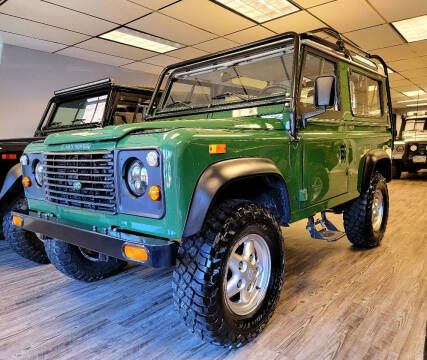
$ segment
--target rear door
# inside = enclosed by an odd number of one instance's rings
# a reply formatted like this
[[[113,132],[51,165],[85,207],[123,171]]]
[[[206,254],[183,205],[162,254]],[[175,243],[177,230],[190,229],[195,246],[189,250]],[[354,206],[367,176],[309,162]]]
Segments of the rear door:
[[[301,139],[303,168],[303,180],[302,191],[306,200],[303,203],[303,207],[311,206],[348,192],[348,168],[346,143],[342,127],[343,123],[342,106],[340,99],[340,80],[337,63],[335,59],[318,51],[306,48],[304,52],[304,56],[300,82],[298,109],[298,115],[319,111],[313,106],[314,96],[314,82],[316,77],[322,75],[336,75],[336,86],[337,100],[334,108],[328,110],[322,114],[308,119],[307,128],[299,131],[299,135]]]

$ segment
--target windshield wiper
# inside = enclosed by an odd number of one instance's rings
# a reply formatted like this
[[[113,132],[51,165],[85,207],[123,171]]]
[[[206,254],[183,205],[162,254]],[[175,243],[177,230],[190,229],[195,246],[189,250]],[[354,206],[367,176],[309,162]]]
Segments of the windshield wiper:
[[[194,108],[190,105],[190,102],[186,101],[174,101],[165,106],[165,108],[169,108],[173,107],[177,105],[183,105],[189,109],[193,109]]]
[[[226,93],[219,94],[213,97],[212,96],[212,100],[224,100],[226,97],[231,96],[235,96],[240,99],[244,101],[248,101],[251,99],[249,95],[245,95],[247,96],[241,94],[229,92],[224,92]]]

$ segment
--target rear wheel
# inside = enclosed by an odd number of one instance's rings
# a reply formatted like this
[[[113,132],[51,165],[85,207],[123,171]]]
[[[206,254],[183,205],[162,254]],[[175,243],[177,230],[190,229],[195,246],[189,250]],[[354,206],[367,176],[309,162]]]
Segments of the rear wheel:
[[[284,270],[284,251],[282,234],[279,225],[270,211],[259,205],[239,200],[228,200],[215,209],[208,217],[203,229],[199,234],[184,239],[177,256],[177,264],[173,278],[174,301],[187,326],[204,340],[226,347],[240,347],[257,336],[264,328],[276,308],[282,287]]]
[[[119,272],[126,266],[126,262],[121,260],[109,257],[109,258],[100,260],[99,254],[91,250],[75,246],[56,239],[45,239],[45,245],[47,254],[52,264],[61,272],[71,278],[87,282],[94,282],[108,277],[114,275]]]
[[[5,238],[12,250],[13,250],[19,255],[25,258],[38,263],[45,264],[49,263],[49,260],[45,250],[43,241],[34,233],[25,230],[14,225],[12,221],[12,210],[28,211],[28,204],[24,194],[21,194],[12,201],[8,212],[4,215],[3,222],[3,229]]]
[[[376,172],[371,178],[368,189],[346,207],[344,211],[344,225],[346,234],[350,242],[355,246],[361,248],[373,248],[380,244],[385,232],[387,224],[389,207],[389,198],[386,180],[380,173]]]

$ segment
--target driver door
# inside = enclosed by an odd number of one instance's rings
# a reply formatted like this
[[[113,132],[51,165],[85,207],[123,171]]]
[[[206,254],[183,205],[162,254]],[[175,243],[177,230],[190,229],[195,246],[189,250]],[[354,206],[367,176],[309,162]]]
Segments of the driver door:
[[[336,102],[335,107],[328,110],[324,113],[308,119],[306,128],[299,131],[302,148],[302,162],[303,180],[302,189],[304,197],[303,207],[311,206],[348,192],[348,157],[345,136],[342,128],[343,122],[341,103],[339,97],[339,87],[338,64],[334,59],[315,50],[305,49],[299,89],[298,115],[319,111],[314,106],[314,79],[321,75],[334,75],[336,79]]]

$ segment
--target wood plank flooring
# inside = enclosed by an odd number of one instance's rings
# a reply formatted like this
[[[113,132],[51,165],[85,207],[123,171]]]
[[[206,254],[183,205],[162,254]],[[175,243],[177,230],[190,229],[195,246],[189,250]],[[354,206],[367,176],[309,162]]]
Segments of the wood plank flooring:
[[[171,295],[171,270],[155,270],[135,265],[118,276],[93,284],[86,284],[68,279],[49,265],[40,266],[20,258],[8,249],[4,241],[0,241],[0,359],[233,359],[356,359],[423,360],[427,312],[427,172],[394,181],[390,184],[391,207],[388,230],[381,247],[368,251],[353,250],[346,238],[329,244],[309,238],[303,221],[283,230],[287,253],[287,275],[279,306],[268,327],[257,340],[239,350],[230,351],[202,343],[188,332],[174,310]],[[332,219],[342,228],[341,217],[332,215]]]

